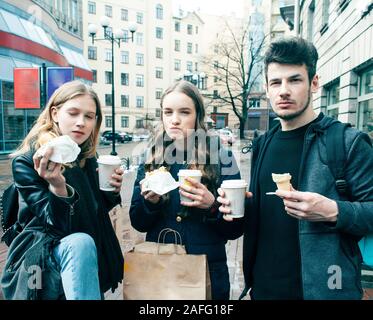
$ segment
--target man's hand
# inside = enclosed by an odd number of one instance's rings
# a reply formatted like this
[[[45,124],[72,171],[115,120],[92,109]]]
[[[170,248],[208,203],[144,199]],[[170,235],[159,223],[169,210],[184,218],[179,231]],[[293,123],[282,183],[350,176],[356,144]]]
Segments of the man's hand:
[[[321,195],[317,193],[307,192],[302,192],[294,190],[290,191],[276,190],[276,195],[282,198],[284,203],[286,212],[291,216],[298,219],[311,221],[316,222],[322,221],[327,222],[336,222],[338,214],[338,207],[335,201]]]
[[[217,199],[218,202],[222,204],[219,208],[219,211],[223,213],[223,219],[225,219],[227,221],[233,221],[233,218],[230,216],[231,212],[230,206],[230,202],[226,197],[225,199],[225,194],[223,190],[220,187],[218,190],[219,197]],[[254,195],[250,192],[246,192],[246,198],[250,198]]]

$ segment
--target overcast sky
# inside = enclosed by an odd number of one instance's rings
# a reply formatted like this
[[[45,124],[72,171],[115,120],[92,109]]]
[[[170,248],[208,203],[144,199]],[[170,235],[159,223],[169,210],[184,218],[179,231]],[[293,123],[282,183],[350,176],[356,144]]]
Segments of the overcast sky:
[[[242,8],[244,0],[173,0],[173,8],[176,13],[180,6],[183,10],[190,11],[197,10],[199,7],[202,12],[219,15],[222,14],[228,14],[234,11],[238,17],[242,14]]]

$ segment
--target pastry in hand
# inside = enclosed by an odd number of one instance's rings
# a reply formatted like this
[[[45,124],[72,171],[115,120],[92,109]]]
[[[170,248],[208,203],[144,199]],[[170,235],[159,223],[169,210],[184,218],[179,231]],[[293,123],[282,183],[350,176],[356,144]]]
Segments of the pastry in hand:
[[[290,179],[291,181],[291,176],[289,173],[279,174],[272,173],[272,178],[275,183],[276,183],[277,187],[277,189],[286,191],[290,191],[291,190],[291,186]]]

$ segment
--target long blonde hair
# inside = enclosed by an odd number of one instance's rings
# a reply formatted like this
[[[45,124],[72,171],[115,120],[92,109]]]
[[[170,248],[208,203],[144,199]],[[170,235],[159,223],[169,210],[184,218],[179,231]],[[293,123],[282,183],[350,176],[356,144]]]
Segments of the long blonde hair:
[[[196,138],[193,147],[192,153],[197,161],[186,164],[188,169],[199,169],[202,173],[202,178],[201,182],[205,184],[211,192],[215,192],[218,175],[219,174],[216,165],[210,164],[210,142],[213,137],[208,134],[207,128],[205,122],[205,116],[206,116],[203,98],[198,89],[191,83],[184,80],[179,80],[172,85],[162,94],[160,105],[162,111],[164,98],[171,92],[180,92],[192,99],[196,113],[195,130],[203,130],[207,136],[206,144],[201,148],[201,141]],[[150,150],[145,166],[145,171],[152,171],[162,166],[171,167],[166,163],[158,163],[157,159],[165,159],[164,152],[168,146],[172,144],[172,140],[168,136],[164,128],[163,121],[161,121],[151,142],[149,150]],[[207,163],[198,163],[198,159],[205,159]],[[160,144],[164,148],[157,148]],[[163,116],[161,112],[161,120],[163,120]]]
[[[32,149],[36,150],[42,145],[44,141],[52,137],[57,137],[62,135],[57,123],[54,122],[52,116],[52,107],[59,109],[68,101],[82,95],[89,95],[94,101],[96,105],[96,124],[89,138],[80,146],[81,152],[79,157],[80,161],[80,166],[84,166],[85,160],[96,155],[96,148],[99,137],[99,132],[102,121],[102,114],[101,105],[98,97],[91,87],[88,86],[81,81],[75,80],[64,84],[57,89],[50,98],[44,110],[42,111],[34,125],[23,141],[14,153],[9,156],[12,158],[25,153]]]

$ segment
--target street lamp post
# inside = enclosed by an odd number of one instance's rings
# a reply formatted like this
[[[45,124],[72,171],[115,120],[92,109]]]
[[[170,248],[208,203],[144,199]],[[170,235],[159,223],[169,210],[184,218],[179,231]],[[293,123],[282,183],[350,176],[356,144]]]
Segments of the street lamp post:
[[[120,47],[121,41],[128,41],[128,37],[125,37],[123,29],[118,29],[112,33],[108,32],[107,28],[109,27],[110,22],[107,16],[103,16],[100,20],[101,25],[103,28],[104,34],[104,38],[96,38],[97,26],[93,24],[89,24],[88,29],[89,34],[92,40],[92,45],[96,41],[107,40],[111,42],[111,47],[112,53],[111,57],[112,67],[112,74],[111,78],[112,82],[112,140],[112,148],[111,155],[117,155],[115,148],[115,88],[114,73],[115,69],[114,64],[114,42]],[[131,33],[131,37],[130,38],[133,43],[134,35],[137,29],[136,24],[130,24],[129,29]]]

